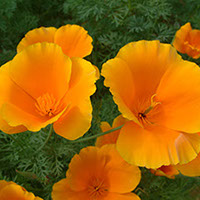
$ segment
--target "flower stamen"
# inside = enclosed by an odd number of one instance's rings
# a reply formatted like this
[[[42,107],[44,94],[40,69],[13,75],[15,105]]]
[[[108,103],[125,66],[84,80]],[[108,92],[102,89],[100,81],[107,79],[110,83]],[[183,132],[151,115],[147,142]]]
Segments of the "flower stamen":
[[[36,99],[37,101],[35,105],[37,109],[37,110],[41,116],[47,116],[52,117],[52,116],[57,114],[60,110],[58,107],[60,103],[60,101],[57,101],[56,103],[56,99],[53,97],[54,96],[48,93],[47,93],[45,94],[44,94]]]

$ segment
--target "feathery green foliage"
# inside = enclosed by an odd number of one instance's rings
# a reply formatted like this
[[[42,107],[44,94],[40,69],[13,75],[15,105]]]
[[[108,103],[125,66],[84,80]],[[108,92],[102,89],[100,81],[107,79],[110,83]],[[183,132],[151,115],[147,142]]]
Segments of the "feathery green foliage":
[[[157,39],[166,43],[171,43],[176,32],[180,26],[190,21],[193,27],[200,29],[200,3],[196,0],[87,0],[54,0],[50,1],[42,0],[0,0],[0,63],[1,65],[13,58],[16,53],[16,49],[17,45],[24,35],[31,29],[42,26],[51,26],[58,27],[68,23],[73,24],[79,24],[85,28],[93,38],[93,44],[94,48],[92,54],[86,58],[100,69],[102,64],[109,59],[115,56],[120,48],[129,42],[140,40],[153,40]],[[36,154],[37,149],[41,147],[44,142],[50,127],[48,127],[36,133],[27,132],[13,135],[8,135],[2,132],[0,134],[0,179],[12,180],[22,185],[28,190],[41,197],[47,200],[51,199],[51,192],[53,184],[63,178],[73,155],[79,152],[84,146],[94,145],[94,141],[73,144],[69,141],[59,136],[54,133],[45,147]],[[196,200],[200,198],[200,181],[199,177],[195,178],[184,177],[180,175],[174,180],[170,180],[164,177],[157,177],[153,175],[146,169],[142,169],[142,179],[140,184],[135,191],[143,200]],[[103,77],[97,83],[97,92],[91,97],[93,105],[93,119],[91,128],[84,137],[100,132],[100,125],[101,121],[108,121],[111,125],[113,120],[119,113],[119,112],[107,88],[103,87]],[[199,64],[200,60],[192,60]],[[182,55],[187,59],[187,55]]]

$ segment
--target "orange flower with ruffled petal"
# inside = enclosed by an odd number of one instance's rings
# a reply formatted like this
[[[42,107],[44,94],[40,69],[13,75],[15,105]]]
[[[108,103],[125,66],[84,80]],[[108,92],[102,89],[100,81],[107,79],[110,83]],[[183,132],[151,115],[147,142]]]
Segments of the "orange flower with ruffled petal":
[[[106,144],[116,144],[116,142],[120,132],[120,130],[115,130],[117,131],[114,131],[108,134],[103,135],[97,138],[95,146],[100,147]],[[120,115],[114,119],[112,127],[110,126],[108,122],[102,122],[100,128],[101,126],[101,130],[104,132],[122,125],[128,120],[124,118],[123,119],[122,115]]]
[[[123,117],[129,120],[121,129],[116,145],[117,149],[122,157],[129,163],[139,166],[144,166],[148,168],[158,168],[164,165],[169,165],[184,164],[194,159],[200,151],[200,136],[196,133],[200,131],[200,68],[194,63],[182,60],[173,47],[168,44],[163,44],[158,41],[139,41],[130,43],[122,48],[114,59],[109,60],[103,65],[102,74],[105,78],[105,85],[109,87],[114,99]]]
[[[0,91],[1,95],[0,100],[0,129],[6,133],[18,133],[26,130],[37,131],[46,126],[53,123],[54,129],[56,133],[68,139],[75,139],[83,135],[89,128],[91,124],[92,114],[92,108],[90,98],[91,95],[95,92],[96,70],[92,64],[84,59],[75,57],[71,58],[65,55],[59,45],[52,43],[44,43],[31,44],[15,56],[13,60],[7,63],[0,68]]]
[[[105,145],[101,148],[95,147],[87,147],[81,150],[80,153],[75,155],[72,159],[68,170],[66,174],[66,178],[54,184],[53,188],[52,195],[53,200],[59,200],[63,199],[74,200],[103,200],[139,200],[140,198],[135,194],[130,192],[138,185],[141,178],[141,173],[138,167],[130,165],[124,161],[116,150],[114,145]]]
[[[177,31],[173,42],[173,46],[180,52],[186,54],[187,54],[191,57],[195,59],[198,59],[200,56],[200,30],[192,29],[191,25],[189,22],[184,25]]]
[[[39,197],[35,197],[33,193],[26,191],[26,189],[22,187],[11,181],[12,182],[7,182],[3,180],[0,180],[0,199],[3,200],[43,200]]]
[[[93,41],[91,37],[83,27],[76,25],[72,25],[68,24],[68,25],[61,26],[61,27],[57,29],[53,27],[42,27],[34,29],[28,32],[25,36],[20,42],[17,47],[17,51],[18,53],[28,46],[37,43],[46,42],[58,44],[62,49],[65,54],[70,57],[80,57],[82,58],[90,54],[92,50],[93,46],[92,45],[92,41]]]

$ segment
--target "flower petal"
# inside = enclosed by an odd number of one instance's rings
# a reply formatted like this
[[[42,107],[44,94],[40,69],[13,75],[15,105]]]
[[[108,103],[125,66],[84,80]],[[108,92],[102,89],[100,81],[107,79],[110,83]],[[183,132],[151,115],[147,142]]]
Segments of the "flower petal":
[[[194,159],[200,150],[200,136],[197,134],[190,134],[182,133],[172,130],[156,125],[150,125],[144,129],[140,127],[136,124],[132,122],[128,122],[122,127],[117,143],[117,149],[122,157],[128,162],[135,165],[140,166],[144,166],[148,168],[158,168],[164,165],[170,165],[170,164],[174,165],[178,163],[186,163]]]
[[[82,27],[77,25],[69,25],[69,24],[59,28],[56,32],[54,42],[60,46],[61,46],[63,51],[67,56],[72,57],[78,57],[82,58],[90,54],[92,50],[93,46],[92,45],[92,39],[88,34],[86,30]]]
[[[105,78],[104,82],[105,86],[110,87],[110,90],[113,95],[114,100],[118,106],[119,110],[125,118],[135,121],[137,123],[139,123],[139,121],[131,110],[132,105],[135,95],[134,93],[135,89],[132,75],[128,65],[127,66],[126,62],[121,59],[117,58],[108,61],[104,64],[103,65],[102,70],[102,74]]]
[[[47,42],[53,43],[54,41],[54,37],[57,29],[53,27],[47,27],[49,28],[44,27],[40,27],[32,30],[28,32],[25,36],[20,42],[17,47],[17,51],[18,53],[23,50],[28,46],[36,43]]]
[[[140,197],[133,193],[120,194],[118,193],[110,193],[103,199],[106,200],[140,200]]]
[[[164,165],[159,168],[157,169],[151,169],[151,173],[152,173],[157,176],[164,176],[168,178],[173,179],[176,177],[174,176],[179,174],[179,172],[176,168],[175,165],[171,165],[165,166]]]
[[[58,101],[63,97],[67,90],[71,74],[71,61],[68,57],[64,55],[61,49],[58,45],[51,43],[38,43],[28,47],[23,51],[15,56],[10,65],[10,76],[14,82],[35,99],[47,93],[52,95]]]
[[[80,105],[76,106],[75,106],[68,111],[68,109],[56,122],[55,121],[53,126],[56,133],[61,136],[65,138],[70,140],[74,140],[80,137],[86,132],[88,131],[91,125],[92,117],[92,108],[91,104],[90,99],[87,100],[82,100],[82,102]]]
[[[136,188],[136,187],[139,183],[141,178],[141,174],[140,169],[136,166],[128,164],[119,154],[116,149],[114,144],[110,144],[108,145],[104,145],[100,150],[101,153],[106,156],[109,156],[109,161],[106,165],[105,167],[108,171],[106,175],[109,180],[109,192],[123,193],[127,193],[130,192]]]
[[[109,87],[115,101],[118,106],[120,111],[124,117],[137,123],[137,124],[141,124],[138,121],[138,114],[144,112],[151,104],[151,97],[156,94],[156,90],[159,84],[162,77],[171,65],[173,63],[178,62],[181,58],[177,53],[175,49],[171,45],[167,44],[162,44],[157,41],[139,41],[137,42],[133,42],[128,44],[121,49],[118,54],[117,57],[109,61],[103,65],[102,73],[105,78],[105,85]]]
[[[180,28],[176,33],[173,43],[173,45],[178,51],[182,53],[186,53],[185,44],[184,44],[187,40],[189,33],[192,29],[191,25],[189,22],[187,23]]]
[[[24,132],[28,129],[22,125],[16,126],[13,127],[13,126],[8,125],[8,123],[0,117],[0,130],[8,134],[12,134],[17,133]]]
[[[151,121],[165,126],[171,129],[185,132],[190,133],[195,133],[200,131],[200,74],[200,70],[198,66],[194,63],[186,61],[181,61],[167,71],[165,75],[164,75],[156,92],[157,95],[156,98],[161,104],[158,107],[156,114]]]
[[[4,103],[0,110],[1,115],[4,121],[5,120],[8,124],[9,125],[14,127],[16,126],[20,126],[20,125],[24,126],[29,130],[34,132],[38,131],[42,128],[46,127],[48,125],[53,123],[58,120],[63,113],[64,113],[67,108],[67,107],[62,110],[61,112],[54,116],[50,118],[48,117],[42,117],[40,118],[33,115],[27,112],[12,104],[6,103]]]
[[[134,84],[134,90],[133,90],[128,90],[127,99],[133,91],[134,91],[134,97],[131,105],[134,106],[135,112],[142,103],[145,110],[149,107],[150,99],[154,95],[162,77],[168,69],[172,63],[179,61],[181,58],[177,53],[175,49],[171,45],[167,44],[163,44],[158,41],[146,41],[142,40],[137,42],[132,42],[122,47],[116,57],[121,59],[126,62],[129,68],[132,73],[132,82],[129,82],[129,84]],[[119,78],[119,73],[116,77]]]
[[[15,104],[19,109],[23,110],[29,114],[27,115],[33,116],[31,117],[37,118],[38,114],[35,109],[35,100],[22,89],[12,81],[12,80],[9,76],[9,71],[10,63],[12,62],[9,62],[5,64],[0,68],[0,80],[1,82],[0,87],[0,91],[1,95],[0,100],[1,115],[0,120],[0,129],[6,133],[14,133],[23,132],[27,129],[23,126],[17,126],[22,124],[20,124],[12,125],[8,124],[9,119],[5,119],[2,115],[2,107],[5,103],[10,104]]]
[[[100,147],[106,144],[115,144],[119,135],[120,131],[121,130],[116,130],[118,131],[115,131],[111,133],[98,137],[96,141],[95,146]],[[113,126],[111,128],[110,126],[107,122],[102,122],[101,125],[101,130],[104,132],[110,130],[112,128],[115,128],[119,126],[124,125],[127,120],[126,119],[121,116],[123,115],[119,115],[119,116],[115,118],[113,122]]]
[[[52,192],[52,196],[53,200],[60,200],[64,199],[71,200],[78,200],[82,199],[84,200],[88,200],[89,198],[86,192],[81,192],[73,191],[70,187],[69,183],[68,183],[67,179],[62,179],[62,180],[54,184]]]
[[[107,157],[100,153],[99,148],[90,146],[85,148],[81,149],[80,153],[75,155],[72,159],[69,165],[69,168],[66,175],[69,182],[70,187],[74,190],[77,191],[82,191],[87,189],[88,187],[89,181],[94,177],[105,177],[106,179],[105,170],[105,166],[107,162]]]
[[[14,183],[10,184],[7,184],[9,185],[3,187],[0,191],[0,199],[2,200],[6,200],[10,199],[15,200],[33,200],[35,199],[35,195],[34,197],[33,193],[30,193],[23,189],[22,188],[22,187]]]
[[[176,165],[176,169],[178,169],[183,175],[192,177],[196,176],[200,176],[200,152],[197,157],[195,159],[190,162],[186,164],[180,165]]]
[[[200,30],[196,30],[194,29],[189,32],[189,36],[188,41],[189,39],[189,44],[186,45],[186,53],[191,57],[195,59],[198,59],[200,56]]]
[[[91,103],[89,97],[94,93],[96,88],[95,84],[96,78],[96,70],[91,63],[83,59],[79,58],[71,58],[72,62],[72,72],[68,91],[62,101],[70,107],[56,123],[54,123],[54,128],[56,133],[68,139],[72,140],[76,139],[81,136],[89,129],[91,125],[92,113],[92,108]]]

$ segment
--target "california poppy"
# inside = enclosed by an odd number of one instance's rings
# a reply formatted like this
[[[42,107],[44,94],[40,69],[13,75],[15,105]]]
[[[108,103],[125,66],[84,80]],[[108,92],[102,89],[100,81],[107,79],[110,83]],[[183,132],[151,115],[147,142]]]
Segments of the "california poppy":
[[[92,39],[91,37],[83,27],[77,25],[73,25],[67,24],[57,29],[53,27],[42,27],[34,29],[28,32],[25,36],[20,42],[17,47],[17,51],[18,53],[28,46],[37,43],[46,42],[58,44],[62,49],[65,54],[70,57],[80,57],[82,58],[90,54],[92,50],[93,46],[92,45]]]
[[[194,29],[192,29],[191,25],[189,22],[184,25],[177,31],[173,42],[173,46],[180,52],[186,54],[187,54],[191,57],[195,59],[198,59],[200,56],[200,30]]]
[[[39,197],[35,197],[33,193],[26,191],[26,189],[17,184],[13,182],[12,181],[8,182],[4,180],[0,180],[0,199],[3,200],[43,200]]]
[[[56,44],[43,42],[45,43],[37,43],[29,46],[15,56],[12,61],[8,62],[0,68],[0,79],[1,83],[0,90],[1,94],[0,99],[0,122],[0,129],[6,133],[17,133],[25,130],[38,131],[49,124],[54,124],[54,129],[56,133],[68,139],[75,139],[83,135],[89,128],[91,124],[92,114],[92,108],[90,98],[90,96],[95,92],[96,70],[92,64],[84,59],[75,57],[70,58],[64,54],[60,46]]]
[[[130,43],[123,47],[119,52],[115,58],[108,61],[103,65],[102,74],[105,78],[105,85],[109,87],[114,99],[117,104],[122,116],[128,120],[121,129],[116,145],[117,149],[122,157],[129,163],[139,166],[144,166],[148,168],[158,168],[164,165],[174,165],[187,163],[195,158],[200,150],[200,137],[196,133],[200,131],[200,68],[194,63],[182,60],[173,47],[168,44],[163,44],[158,41],[139,41]]]
[[[138,167],[130,165],[123,160],[120,156],[116,150],[114,145],[105,145],[101,148],[95,147],[87,147],[81,150],[80,153],[75,155],[70,162],[68,171],[66,173],[66,178],[54,184],[53,188],[52,195],[53,200],[59,200],[63,199],[74,200],[103,200],[139,200],[140,198],[135,194],[130,192],[137,186],[139,182],[141,177],[141,173]]]

